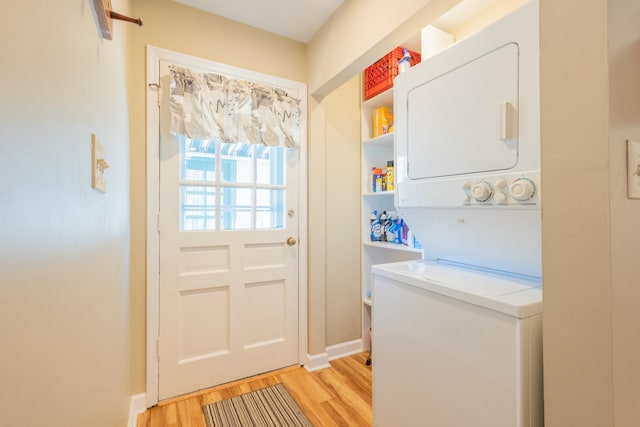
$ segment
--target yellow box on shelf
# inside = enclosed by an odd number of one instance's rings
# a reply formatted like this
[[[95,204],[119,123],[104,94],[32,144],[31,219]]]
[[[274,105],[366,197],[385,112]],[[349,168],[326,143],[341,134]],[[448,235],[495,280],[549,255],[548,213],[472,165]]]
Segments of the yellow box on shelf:
[[[393,131],[393,112],[387,107],[378,107],[374,112],[374,117],[373,124],[374,122],[373,136],[377,137],[382,135]]]

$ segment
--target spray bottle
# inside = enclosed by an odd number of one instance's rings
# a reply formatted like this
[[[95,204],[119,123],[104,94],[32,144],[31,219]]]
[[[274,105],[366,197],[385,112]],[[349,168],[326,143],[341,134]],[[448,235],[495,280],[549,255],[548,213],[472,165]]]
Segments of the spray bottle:
[[[398,64],[398,74],[400,74],[408,70],[411,66],[411,56],[406,48],[404,48],[403,56],[400,60]]]
[[[371,234],[370,232],[371,241],[381,241],[381,233],[382,233],[380,221],[377,214],[377,210],[374,210],[371,215]]]

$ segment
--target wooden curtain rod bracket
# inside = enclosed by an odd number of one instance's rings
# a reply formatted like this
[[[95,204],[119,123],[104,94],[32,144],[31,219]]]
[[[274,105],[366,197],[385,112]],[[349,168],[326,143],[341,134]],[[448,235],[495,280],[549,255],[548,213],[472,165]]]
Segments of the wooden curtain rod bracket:
[[[90,2],[98,27],[101,37],[105,39],[112,40],[113,34],[112,20],[115,19],[137,24],[139,27],[143,25],[142,19],[138,18],[132,18],[113,11],[112,10],[111,0],[92,0]]]

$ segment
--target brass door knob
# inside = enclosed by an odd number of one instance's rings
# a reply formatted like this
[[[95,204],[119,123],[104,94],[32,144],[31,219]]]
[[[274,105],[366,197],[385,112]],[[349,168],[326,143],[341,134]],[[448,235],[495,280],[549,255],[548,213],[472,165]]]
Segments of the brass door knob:
[[[287,245],[292,246],[294,246],[297,242],[297,240],[293,237],[289,237],[286,241]]]

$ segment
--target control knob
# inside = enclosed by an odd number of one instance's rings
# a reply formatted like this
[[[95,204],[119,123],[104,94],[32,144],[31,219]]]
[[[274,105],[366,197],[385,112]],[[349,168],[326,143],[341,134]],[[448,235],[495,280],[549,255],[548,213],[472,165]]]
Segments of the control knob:
[[[471,192],[474,199],[479,202],[485,202],[489,200],[493,195],[493,190],[490,184],[486,182],[482,181],[477,183],[473,185]]]
[[[507,197],[504,193],[500,192],[497,192],[495,195],[495,200],[499,203],[503,203],[507,202]]]
[[[507,187],[507,182],[505,179],[501,178],[500,178],[496,180],[495,184],[494,184],[496,188],[501,189],[503,189]]]
[[[535,195],[536,189],[535,185],[533,181],[527,178],[519,178],[512,182],[510,186],[509,190],[513,198],[519,201],[526,201],[531,199]]]

